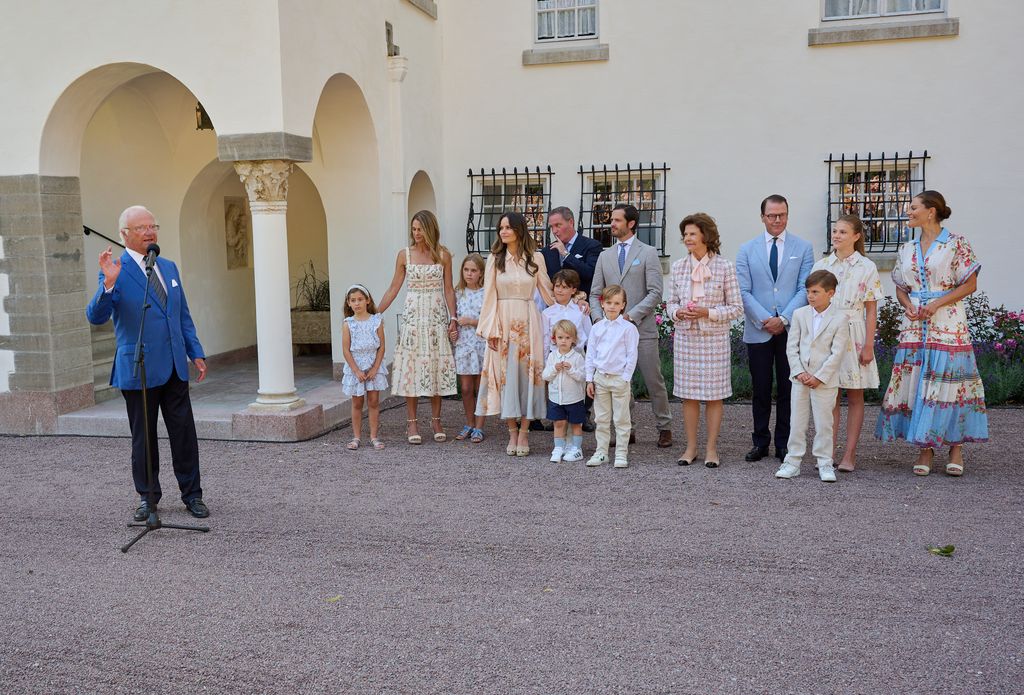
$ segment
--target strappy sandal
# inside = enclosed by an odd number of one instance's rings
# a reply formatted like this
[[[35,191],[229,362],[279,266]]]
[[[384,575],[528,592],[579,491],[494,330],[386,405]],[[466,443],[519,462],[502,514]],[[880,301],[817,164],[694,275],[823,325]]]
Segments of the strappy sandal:
[[[460,441],[464,440],[467,436],[471,435],[474,430],[471,426],[467,425],[462,428],[462,429],[454,438],[455,440]]]
[[[417,433],[411,435],[407,434],[407,439],[408,443],[414,445],[418,445],[422,444],[422,436]],[[407,423],[416,423],[417,419],[407,419]],[[408,424],[407,426],[407,432],[408,430]]]
[[[964,462],[962,456],[962,448],[960,454],[960,460],[958,461],[950,460],[945,466],[945,473],[950,476],[955,477],[959,477],[963,475],[964,471]]]
[[[481,429],[477,428],[473,428],[471,431],[470,441],[473,443],[481,443],[485,438],[485,434]]]
[[[918,462],[913,465],[913,471],[914,475],[923,477],[929,475],[931,469],[931,465]]]
[[[508,430],[510,441],[506,448],[506,454],[509,456],[515,456],[517,452],[518,428],[509,428]]]
[[[346,449],[353,451],[358,449],[361,442],[360,438],[354,438],[350,440],[346,446]]]
[[[445,432],[441,431],[442,432],[435,432],[433,435],[433,441],[440,443],[447,441],[447,436]],[[440,422],[442,418],[438,417],[431,417],[431,420]]]
[[[370,442],[374,450],[383,450],[386,445],[381,439],[377,438],[371,438]]]
[[[517,444],[515,450],[515,455],[518,457],[527,457],[530,453],[530,448],[528,443],[524,446],[519,445],[517,440]],[[523,431],[520,427],[519,436],[521,437]],[[527,428],[526,433],[530,432]]]

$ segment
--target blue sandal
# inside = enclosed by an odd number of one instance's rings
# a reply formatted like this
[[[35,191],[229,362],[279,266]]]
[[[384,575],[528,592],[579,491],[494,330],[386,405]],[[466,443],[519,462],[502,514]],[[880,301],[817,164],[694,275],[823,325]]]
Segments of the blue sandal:
[[[476,428],[472,428],[471,431],[470,441],[473,443],[478,443],[482,442],[485,438],[484,432],[480,429]]]
[[[467,425],[463,427],[459,434],[455,436],[455,439],[459,441],[464,440],[468,436],[472,434],[473,428]]]

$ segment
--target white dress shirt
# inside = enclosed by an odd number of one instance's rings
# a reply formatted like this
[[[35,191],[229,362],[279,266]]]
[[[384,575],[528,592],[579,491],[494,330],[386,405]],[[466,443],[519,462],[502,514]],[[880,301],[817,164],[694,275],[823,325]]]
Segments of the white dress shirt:
[[[784,248],[787,231],[785,230],[777,236],[779,237],[774,237],[766,231],[764,235],[766,246],[767,257],[770,259],[773,240],[777,238],[777,249],[779,266],[781,267],[781,264],[783,257]]]
[[[549,383],[548,390],[548,400],[558,405],[568,405],[578,403],[585,399],[585,366],[584,357],[574,349],[562,354],[557,347],[548,354],[542,377]],[[569,370],[557,371],[555,366],[562,362],[567,362],[570,366]]]
[[[564,263],[564,260],[568,257],[571,252],[571,248],[576,241],[580,233],[576,232],[573,236],[568,243],[564,244],[565,250],[566,248],[566,253],[560,257],[560,261]]]
[[[606,319],[598,322],[594,325],[589,338],[589,346],[586,357],[586,381],[593,382],[595,372],[618,375],[627,380],[631,379],[636,366],[638,355],[639,332],[636,326],[621,315],[613,321]]]
[[[825,313],[829,310],[828,306],[821,314],[812,308],[812,320],[811,324],[812,330],[812,340],[818,336],[822,326]]]
[[[145,267],[145,255],[133,250],[129,248],[125,248],[127,252],[135,261],[144,275],[146,274]],[[161,274],[158,266],[154,263],[153,270],[164,289],[165,293],[167,293],[167,285]],[[106,295],[113,291],[113,285],[108,289],[104,289]]]
[[[557,303],[545,308],[542,313],[545,345],[551,345],[552,351],[557,349],[551,341],[554,324],[561,320],[567,320],[574,324],[577,330],[577,342],[575,349],[583,354],[592,325],[590,317],[584,314],[577,304],[570,300],[568,304],[562,305]]]
[[[629,239],[622,241],[616,241],[615,246],[616,260],[620,252],[620,244],[625,244],[625,253],[624,255],[628,258],[632,242],[636,239],[636,235],[634,233]],[[623,271],[626,269],[624,267]]]

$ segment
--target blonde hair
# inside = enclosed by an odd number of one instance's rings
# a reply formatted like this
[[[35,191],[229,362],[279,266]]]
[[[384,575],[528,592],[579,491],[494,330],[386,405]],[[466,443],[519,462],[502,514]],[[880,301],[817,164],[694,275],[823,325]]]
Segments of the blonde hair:
[[[424,241],[430,253],[432,260],[435,264],[441,263],[443,259],[443,254],[448,251],[447,248],[440,244],[439,239],[440,234],[438,221],[435,215],[429,210],[421,210],[413,215],[412,221],[418,221],[422,229]],[[409,235],[411,245],[415,245],[415,240],[412,233],[412,222],[410,222]]]
[[[552,332],[550,336],[553,340],[558,332],[562,332],[572,337],[574,347],[578,341],[578,332],[574,323],[565,319],[563,319],[556,322],[552,327]]]
[[[480,287],[483,287],[485,268],[485,260],[479,253],[471,253],[464,258],[460,266],[459,275],[459,280],[455,288],[457,292],[464,292],[467,288],[464,276],[464,268],[467,262],[472,262],[479,270],[481,274],[480,281]]]
[[[624,288],[620,285],[613,284],[603,288],[600,298],[602,302],[615,297],[620,296],[622,297],[624,303],[628,303],[627,294]]]

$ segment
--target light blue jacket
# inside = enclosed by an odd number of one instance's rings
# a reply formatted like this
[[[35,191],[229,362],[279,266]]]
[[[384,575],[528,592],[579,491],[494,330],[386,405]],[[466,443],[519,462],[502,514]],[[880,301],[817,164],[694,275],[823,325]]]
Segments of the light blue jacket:
[[[182,381],[189,381],[188,359],[205,358],[185,297],[177,267],[172,261],[158,258],[157,265],[167,287],[167,305],[164,309],[150,291],[150,308],[146,314],[143,338],[147,388],[166,384],[173,370]],[[100,270],[98,291],[86,309],[86,316],[90,323],[100,325],[113,317],[117,345],[110,382],[112,386],[122,389],[135,390],[141,389],[141,380],[133,375],[135,350],[141,316],[141,307],[147,280],[146,275],[126,250],[120,258],[121,270],[111,292],[104,291],[104,274]]]
[[[794,311],[807,303],[804,283],[814,264],[812,245],[787,230],[783,255],[778,260],[778,279],[773,281],[769,264],[769,257],[763,232],[740,248],[736,262],[736,271],[744,307],[745,320],[743,339],[745,343],[765,343],[773,336],[761,326],[764,320],[778,315],[791,324]]]

